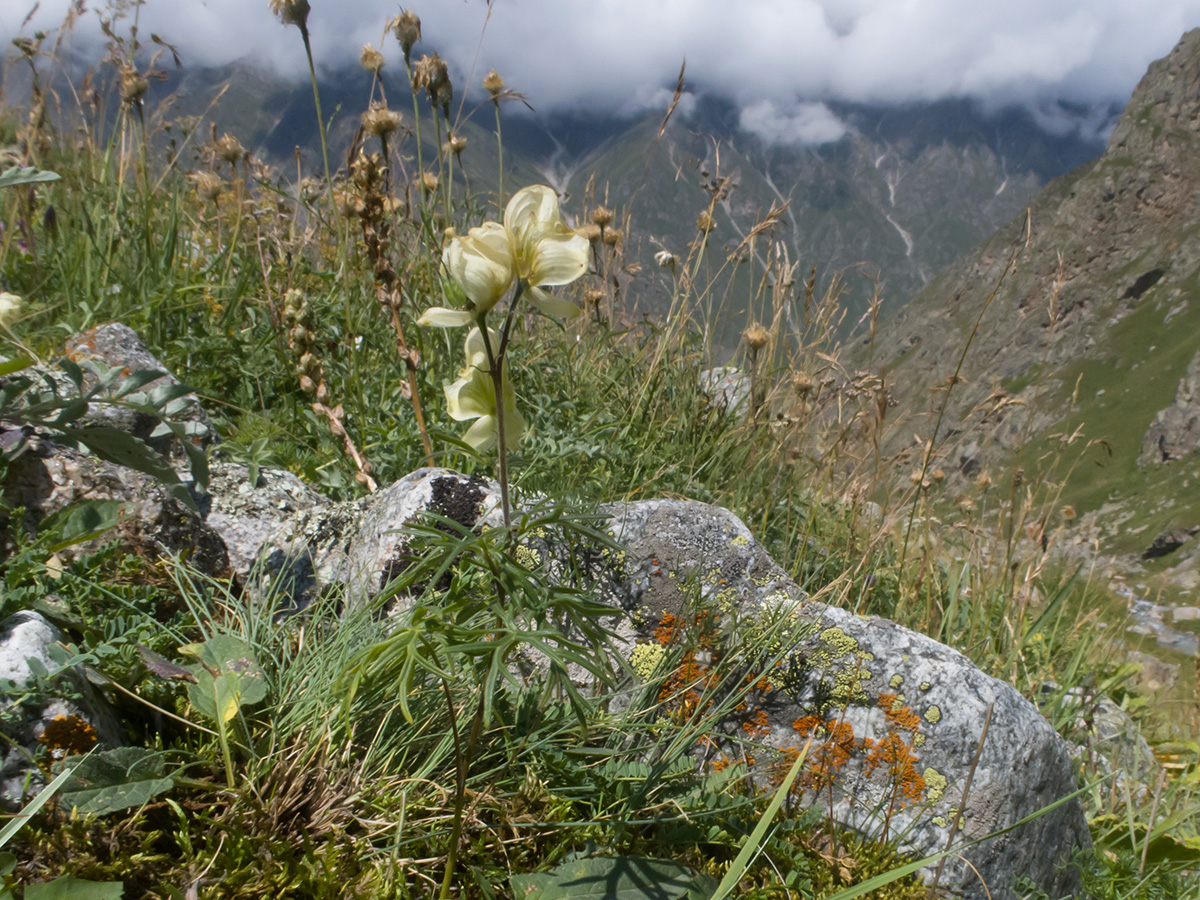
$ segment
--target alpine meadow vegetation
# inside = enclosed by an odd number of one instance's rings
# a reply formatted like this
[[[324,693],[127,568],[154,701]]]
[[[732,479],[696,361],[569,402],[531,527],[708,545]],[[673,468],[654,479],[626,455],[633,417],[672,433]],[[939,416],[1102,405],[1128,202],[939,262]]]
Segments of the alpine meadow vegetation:
[[[497,480],[501,519],[482,529],[431,514],[408,529],[412,556],[366,607],[329,592],[298,616],[280,617],[278,597],[197,573],[186,559],[125,552],[114,538],[120,509],[93,503],[30,530],[5,499],[0,614],[39,609],[63,629],[58,671],[77,665],[119,708],[129,745],[102,751],[87,722],[66,719],[44,735],[34,761],[48,786],[0,831],[0,898],[562,898],[572,877],[613,884],[613,898],[921,898],[952,894],[925,881],[887,822],[923,785],[905,750],[921,723],[900,701],[880,707],[891,731],[879,740],[856,735],[835,714],[796,721],[794,747],[774,760],[765,790],[750,774],[762,737],[748,728],[738,753],[698,768],[694,755],[711,728],[770,676],[784,617],[754,622],[735,652],[712,653],[716,617],[696,593],[688,615],[657,620],[631,660],[610,652],[611,614],[583,562],[541,566],[531,546],[587,544],[617,553],[597,508],[602,502],[680,496],[732,509],[813,600],[891,619],[952,646],[1032,700],[1058,686],[1045,714],[1065,733],[1078,726],[1070,690],[1109,695],[1149,722],[1154,717],[1095,626],[1089,573],[1050,561],[1027,526],[1063,518],[1053,478],[977,482],[958,498],[946,494],[936,439],[900,460],[884,456],[885,434],[908,424],[889,419],[884,376],[852,367],[837,278],[822,297],[781,233],[782,204],[729,246],[718,243],[720,204],[735,187],[722,172],[696,174],[695,207],[671,213],[697,226],[689,246],[660,248],[644,270],[635,258],[637,210],[592,182],[565,198],[547,185],[517,183],[504,162],[504,108],[523,99],[493,70],[477,86],[454,83],[445,60],[423,53],[420,17],[403,9],[363,51],[361,108],[323,111],[305,0],[269,0],[285,41],[300,33],[309,63],[321,159],[274,161],[216,126],[219,96],[201,117],[174,117],[160,69],[180,63],[165,35],[146,44],[136,25],[141,1],[113,2],[100,13],[108,55],[81,83],[61,56],[62,43],[87,10],[76,2],[59,31],[15,38],[6,66],[21,68],[28,95],[0,112],[0,419],[150,474],[191,505],[214,460],[287,470],[336,500],[365,496],[432,464]],[[1196,896],[1200,889],[1200,773],[1195,732],[1182,724],[1156,742],[1163,777],[1145,790],[1085,753],[1078,776],[1095,848],[1078,859],[1089,896],[1115,900]],[[890,775],[892,788],[878,834],[846,832],[823,805],[800,808],[797,789],[827,790],[850,752]],[[127,324],[186,386],[151,387],[155,375],[74,363],[63,340],[109,320]],[[153,416],[188,452],[172,461],[132,438],[116,446],[81,424],[90,404]],[[204,449],[182,411],[188,391],[197,393],[222,440]],[[463,166],[491,130],[497,171],[486,183]],[[665,315],[642,315],[637,294],[651,282],[671,298]],[[722,348],[717,320],[741,303],[740,340]],[[747,376],[744,396],[722,395],[716,376],[735,365]],[[0,440],[0,477],[26,447]],[[516,662],[530,652],[545,662],[538,678],[524,677]],[[1072,466],[1069,446],[1049,466]]]

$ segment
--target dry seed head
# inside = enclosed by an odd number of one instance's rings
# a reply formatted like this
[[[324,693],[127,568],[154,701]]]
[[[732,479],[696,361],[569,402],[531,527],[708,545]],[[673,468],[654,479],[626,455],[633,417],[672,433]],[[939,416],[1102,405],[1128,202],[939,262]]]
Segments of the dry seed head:
[[[770,339],[770,334],[760,323],[753,323],[743,331],[742,337],[752,352],[756,353],[766,347]]]
[[[376,75],[381,71],[385,64],[385,60],[382,53],[369,44],[363,45],[360,57],[360,63],[363,69]]]
[[[931,473],[931,477],[934,482],[940,484],[946,479],[946,472],[940,467],[934,469]]]
[[[369,110],[362,114],[361,119],[363,129],[369,134],[376,137],[384,137],[394,132],[399,128],[401,121],[401,113],[389,110],[384,104],[377,101],[372,104]]]
[[[134,104],[140,100],[148,88],[148,82],[134,66],[128,65],[122,67],[121,75],[120,92],[122,101],[128,104]]]
[[[439,182],[437,175],[433,172],[427,171],[422,175],[422,189],[427,192],[432,192],[437,190]]]
[[[814,383],[811,377],[803,372],[797,371],[792,374],[791,381],[793,391],[802,399],[811,394],[814,388]]]
[[[654,257],[657,264],[661,267],[674,269],[679,261],[676,255],[664,249],[657,252]]]
[[[335,191],[333,196],[335,204],[340,215],[344,218],[349,219],[354,218],[360,215],[364,209],[364,205],[361,199],[349,192],[343,191]]]
[[[247,151],[237,138],[230,134],[226,133],[217,140],[215,147],[217,155],[230,164],[235,164],[247,156]]]
[[[223,185],[222,179],[216,173],[208,171],[198,171],[190,174],[189,178],[193,181],[198,197],[205,202],[217,202]]]
[[[403,10],[399,15],[389,20],[388,27],[392,30],[404,53],[407,61],[411,53],[412,47],[422,39],[421,32],[421,22],[418,16],[409,11]]]
[[[414,90],[425,89],[432,100],[440,91],[443,84],[448,84],[449,80],[447,64],[437,53],[423,55],[413,67],[413,84]]]
[[[464,151],[467,145],[467,139],[463,136],[452,134],[446,143],[448,150],[458,156]]]
[[[497,99],[506,89],[505,83],[499,74],[493,69],[487,74],[482,83],[483,88],[491,95],[493,99]]]
[[[310,10],[309,0],[269,0],[269,5],[272,11],[279,19],[282,25],[294,25],[305,29]]]
[[[596,243],[601,239],[602,233],[600,226],[595,224],[588,224],[581,229],[581,233],[592,243]]]
[[[716,225],[715,221],[710,211],[706,210],[699,215],[697,222],[697,230],[706,235],[710,233],[715,229]]]
[[[975,480],[975,486],[982,491],[986,491],[992,484],[992,477],[985,471],[981,471],[977,476]]]
[[[613,218],[613,212],[604,206],[598,206],[592,213],[592,221],[597,225],[603,228],[609,224]]]
[[[1069,522],[1074,521],[1077,517],[1077,512],[1074,507],[1070,505],[1066,505],[1061,510],[1061,515],[1064,522]]]
[[[603,231],[602,242],[606,245],[615,249],[619,246],[622,240],[622,235],[619,230],[610,228]]]
[[[593,287],[588,287],[584,293],[584,298],[586,302],[595,304],[602,300],[605,296],[603,291]]]

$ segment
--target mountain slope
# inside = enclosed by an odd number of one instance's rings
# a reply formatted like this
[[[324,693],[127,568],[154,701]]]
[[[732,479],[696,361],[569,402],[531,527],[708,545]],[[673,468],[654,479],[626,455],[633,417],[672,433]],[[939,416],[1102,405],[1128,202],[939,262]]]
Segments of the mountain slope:
[[[1200,561],[1185,552],[1143,568],[1137,556],[1160,531],[1200,525],[1200,471],[1191,434],[1200,418],[1191,387],[1200,364],[1200,29],[1187,33],[1169,56],[1153,64],[1135,91],[1101,158],[1051,183],[1032,203],[1028,220],[1017,217],[943,275],[879,329],[871,363],[889,368],[893,400],[916,421],[902,433],[930,435],[934,415],[921,424],[922,413],[938,407],[978,319],[979,323],[957,383],[951,388],[944,421],[953,425],[944,463],[954,489],[965,490],[978,471],[1045,471],[1047,460],[1062,453],[1061,480],[1070,462],[1078,462],[1065,483],[1064,500],[1082,513],[1103,553],[1123,554],[1122,570],[1138,574],[1171,574],[1176,586],[1200,585]]]

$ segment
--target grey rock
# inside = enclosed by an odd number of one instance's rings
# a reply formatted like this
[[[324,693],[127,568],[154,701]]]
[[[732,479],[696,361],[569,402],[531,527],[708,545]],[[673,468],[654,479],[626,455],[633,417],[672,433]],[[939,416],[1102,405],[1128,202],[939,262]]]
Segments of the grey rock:
[[[727,366],[704,370],[700,374],[700,387],[716,405],[729,412],[737,414],[746,412],[749,408],[751,384],[750,378],[736,367]]]
[[[1140,670],[1135,677],[1135,683],[1138,689],[1143,693],[1151,694],[1175,685],[1179,679],[1179,666],[1164,661],[1150,654],[1132,650],[1127,657],[1130,662],[1139,666]]]
[[[404,565],[408,554],[408,539],[402,531],[426,509],[473,527],[481,519],[497,522],[499,489],[491,482],[438,468],[422,468],[376,493],[356,500],[310,507],[273,533],[265,545],[251,580],[258,592],[271,596],[280,612],[295,612],[313,603],[328,586],[346,586],[348,603],[361,603],[380,590]]]
[[[0,702],[4,711],[0,716],[0,730],[7,745],[0,768],[0,806],[9,811],[16,809],[45,782],[36,762],[43,752],[53,750],[41,745],[48,726],[58,727],[69,721],[82,721],[93,730],[95,740],[106,748],[122,744],[119,722],[110,704],[76,670],[60,673],[53,684],[39,684],[35,672],[53,672],[57,667],[47,648],[64,639],[62,633],[39,613],[23,610],[0,623]]]
[[[1194,607],[1176,607],[1172,613],[1172,620],[1176,623],[1200,619],[1200,608]]]
[[[1168,530],[1157,535],[1152,542],[1141,554],[1141,559],[1146,560],[1163,557],[1170,554],[1177,550],[1189,540],[1190,536],[1189,532],[1178,530]]]
[[[75,556],[93,550],[100,543],[120,538],[129,552],[153,556],[168,555],[185,557],[195,569],[213,576],[223,575],[228,568],[228,559],[222,539],[197,514],[172,497],[159,481],[138,471],[102,460],[36,435],[30,435],[28,449],[9,463],[1,489],[7,508],[21,507],[25,510],[21,524],[27,532],[34,532],[45,518],[80,500],[108,499],[122,501],[122,516],[116,528],[89,542],[69,548],[64,553]]]
[[[1184,377],[1180,381],[1172,405],[1158,412],[1144,435],[1138,461],[1140,465],[1162,463],[1183,458],[1200,446],[1200,352],[1191,359]]]
[[[1097,769],[1118,769],[1128,780],[1145,785],[1153,780],[1152,775],[1158,771],[1159,765],[1151,749],[1131,717],[1106,695],[1093,693],[1081,688],[1073,688],[1064,692],[1058,684],[1048,683],[1042,686],[1043,703],[1050,715],[1067,720],[1064,733],[1073,744],[1072,756]]]
[[[180,383],[150,351],[134,331],[121,323],[111,322],[70,338],[66,345],[67,356],[75,361],[94,360],[132,372],[140,370],[158,370],[164,372],[164,376],[147,384],[142,390],[149,391],[163,384],[176,385]],[[151,439],[150,434],[160,422],[155,417],[119,407],[93,405],[85,417],[86,422],[120,429],[141,438],[161,453],[175,455],[180,452],[172,435]],[[197,439],[206,446],[219,440],[216,430],[197,396],[193,392],[184,398],[186,407],[175,419],[198,424],[201,429]]]
[[[1068,747],[1036,708],[1010,686],[986,675],[958,652],[884,619],[860,617],[841,609],[809,601],[731,512],[697,503],[650,500],[611,508],[613,536],[626,548],[629,577],[638,584],[634,622],[640,622],[640,643],[647,643],[664,614],[685,615],[689,590],[707,598],[718,612],[762,621],[792,620],[772,650],[781,654],[779,685],[752,695],[747,702],[767,717],[722,724],[727,739],[715,743],[733,757],[748,725],[765,748],[759,756],[793,754],[814,734],[813,751],[832,756],[836,745],[823,741],[821,728],[851,728],[856,745],[833,781],[833,815],[840,823],[876,835],[885,831],[919,856],[946,848],[955,815],[960,816],[959,839],[982,838],[1044,808],[1076,790],[1074,770]],[[1074,799],[1026,825],[948,858],[940,884],[960,888],[965,898],[1012,898],[1015,876],[1028,876],[1055,897],[1078,890],[1079,872],[1066,864],[1076,847],[1091,845],[1083,810]],[[826,806],[830,789],[815,790],[820,773],[812,773],[802,801]],[[889,773],[888,751],[908,762]],[[974,767],[969,794],[964,789]]]
[[[269,537],[296,520],[299,513],[329,506],[331,501],[286,470],[265,466],[258,468],[257,483],[251,486],[247,465],[218,461],[210,463],[206,522],[222,539],[228,552],[230,567],[244,578],[260,555],[262,547]]]

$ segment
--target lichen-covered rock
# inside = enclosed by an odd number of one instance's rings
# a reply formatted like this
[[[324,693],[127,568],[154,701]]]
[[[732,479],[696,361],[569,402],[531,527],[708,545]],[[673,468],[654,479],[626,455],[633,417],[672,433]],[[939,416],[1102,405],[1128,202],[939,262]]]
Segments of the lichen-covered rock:
[[[286,470],[268,466],[259,467],[255,484],[250,484],[248,467],[242,464],[219,461],[210,463],[208,495],[203,504],[207,513],[205,521],[223,540],[229,556],[229,562],[234,571],[244,577],[258,558],[266,540],[286,525],[292,525],[299,513],[329,506],[331,501]]]
[[[149,392],[162,384],[175,385],[180,383],[150,351],[134,331],[121,323],[113,322],[104,324],[72,337],[66,343],[67,356],[76,362],[95,360],[130,373],[141,370],[156,370],[164,372],[164,376],[149,383],[142,390]],[[160,422],[156,417],[121,407],[93,404],[83,419],[87,424],[114,427],[140,438],[160,452],[172,455],[176,453],[175,439],[171,434],[153,439],[150,435]],[[184,410],[175,416],[176,420],[196,423],[202,427],[197,438],[204,446],[218,441],[216,429],[194,393],[186,396]],[[90,386],[85,379],[85,390]]]
[[[750,377],[735,367],[728,366],[704,370],[699,375],[701,389],[707,394],[714,404],[729,412],[737,414],[745,412],[749,407],[751,384]]]
[[[117,526],[92,541],[65,550],[70,555],[94,550],[98,543],[120,539],[132,553],[154,556],[165,554],[184,557],[197,571],[218,577],[228,570],[228,559],[223,541],[196,513],[174,498],[161,482],[136,470],[110,463],[36,435],[25,435],[30,446],[9,464],[0,488],[7,509],[24,508],[21,526],[29,533],[35,532],[45,518],[81,500],[118,500],[123,505]],[[8,523],[0,519],[0,527]]]
[[[59,630],[38,613],[26,611],[14,614],[0,624],[0,729],[6,745],[0,769],[0,806],[11,813],[46,782],[35,760],[85,752],[96,744],[112,748],[122,743],[118,719],[110,704],[75,670],[60,674],[50,685],[37,677],[58,668],[47,649],[64,638]]]
[[[884,619],[860,617],[840,609],[809,601],[731,512],[702,504],[676,501],[647,501],[610,507],[612,536],[626,549],[625,563],[642,635],[630,658],[671,635],[664,625],[689,615],[689,602],[697,597],[720,615],[735,616],[742,634],[769,620],[777,675],[769,675],[747,698],[745,712],[722,726],[725,740],[713,735],[705,762],[720,767],[749,754],[757,760],[760,777],[770,784],[811,738],[807,763],[797,787],[803,802],[829,808],[838,822],[874,835],[886,834],[921,856],[1002,830],[1074,792],[1075,778],[1068,747],[1040,713],[1012,687],[984,674],[960,653]],[[1078,889],[1078,872],[1066,864],[1076,847],[1090,843],[1086,823],[1078,801],[1070,801],[1028,824],[946,858],[940,884],[971,898],[1013,898],[1013,879],[1025,875],[1056,897]]]
[[[423,511],[430,511],[472,527],[486,516],[495,525],[498,508],[498,489],[493,483],[439,468],[424,468],[412,473],[369,497],[307,509],[274,533],[264,547],[255,578],[257,589],[271,596],[281,612],[299,611],[314,602],[329,585],[347,586],[347,602],[362,603],[394,577],[409,559],[408,540],[401,529],[413,523]]]

